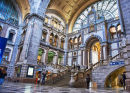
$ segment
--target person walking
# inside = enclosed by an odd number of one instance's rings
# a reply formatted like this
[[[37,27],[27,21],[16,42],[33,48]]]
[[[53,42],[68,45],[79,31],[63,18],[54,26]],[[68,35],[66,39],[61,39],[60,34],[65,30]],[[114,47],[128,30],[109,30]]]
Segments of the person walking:
[[[6,75],[7,77],[7,74],[5,68],[1,68],[0,71],[0,85],[2,85],[4,81],[5,77]]]
[[[41,78],[41,74],[39,72],[38,74],[38,78],[37,83],[39,86]]]
[[[44,85],[45,84],[45,80],[46,74],[44,71],[42,74],[42,83],[40,83]]]
[[[87,89],[89,89],[90,77],[89,73],[88,75],[87,73],[86,81],[87,85]]]
[[[125,81],[126,77],[125,73],[127,72],[123,72],[122,76],[123,80],[123,85],[125,91]]]
[[[80,70],[80,66],[79,63],[77,67],[78,69],[79,70]]]

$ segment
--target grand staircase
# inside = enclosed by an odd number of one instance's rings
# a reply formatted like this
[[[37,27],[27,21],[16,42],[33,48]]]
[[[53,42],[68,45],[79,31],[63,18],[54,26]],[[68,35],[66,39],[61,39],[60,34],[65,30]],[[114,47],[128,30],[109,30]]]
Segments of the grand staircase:
[[[106,80],[110,74],[120,68],[124,67],[124,64],[116,65],[111,66],[109,63],[110,62],[124,61],[122,57],[121,51],[120,53],[111,58],[110,57],[108,61],[104,63],[103,61],[100,61],[95,64],[92,65],[89,69],[84,72],[87,73],[91,74],[90,75],[91,79],[92,82],[96,82],[97,86],[97,87],[101,87],[101,88],[105,87],[105,84]],[[74,86],[79,87],[86,87],[86,80],[85,82],[86,78],[86,74],[85,74],[83,78],[79,78],[75,83],[76,85]]]
[[[69,87],[69,83],[71,76],[70,75],[72,74],[68,73],[66,74],[65,74],[61,77],[59,77],[55,78],[55,82],[54,83],[54,79],[46,81],[45,84],[46,86],[50,86],[61,87]]]

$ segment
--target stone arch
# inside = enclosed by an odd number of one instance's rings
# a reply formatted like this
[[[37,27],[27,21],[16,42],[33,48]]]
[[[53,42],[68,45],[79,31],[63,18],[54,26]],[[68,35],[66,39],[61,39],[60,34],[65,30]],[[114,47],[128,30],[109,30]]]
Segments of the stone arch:
[[[101,44],[102,43],[102,39],[99,35],[95,35],[93,34],[87,38],[85,42],[85,44],[87,47],[92,39],[98,40]]]
[[[104,81],[104,87],[108,87],[106,85],[108,79],[110,75],[119,69],[120,69],[124,68],[125,70],[124,65],[119,65],[121,66],[116,66],[107,71],[108,72],[104,74],[106,74],[103,81]],[[124,72],[123,70],[119,72],[121,73],[120,74]]]

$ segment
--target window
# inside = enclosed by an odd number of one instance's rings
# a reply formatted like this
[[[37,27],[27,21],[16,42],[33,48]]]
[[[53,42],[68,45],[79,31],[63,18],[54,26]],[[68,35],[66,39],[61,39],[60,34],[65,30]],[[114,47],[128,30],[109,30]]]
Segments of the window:
[[[121,31],[121,25],[118,25],[117,28],[117,32],[119,39],[123,34]]]
[[[80,48],[81,42],[81,35],[78,39],[78,44]]]
[[[21,42],[25,40],[25,36],[26,32],[24,31],[21,36]]]
[[[69,49],[73,49],[73,40],[71,39],[70,38],[69,43],[68,45]]]
[[[79,15],[74,24],[73,28],[73,32],[74,32],[81,29],[82,22],[84,26],[85,25],[88,23],[87,18],[88,13],[91,9],[92,5],[94,6],[96,13],[97,11],[98,18],[101,18],[103,14],[105,18],[105,20],[108,20],[112,18],[118,18],[119,16],[118,12],[117,1],[115,0],[98,0],[98,1],[87,7],[86,6],[86,10],[85,8],[84,11]]]
[[[50,40],[49,41],[52,46],[54,41],[54,36],[52,32],[50,35]]]
[[[12,2],[10,1],[12,0],[0,0],[0,18],[9,22],[13,24],[18,25],[18,14]]]
[[[54,44],[52,45],[57,46],[58,44],[58,37],[57,34],[54,38]]]
[[[2,60],[4,61],[8,61],[9,56],[9,52],[4,52]]]
[[[61,41],[61,45],[60,48],[63,49],[64,47],[64,39],[62,37]]]
[[[78,46],[77,41],[78,41],[77,38],[74,38],[74,48],[77,48],[77,44]]]
[[[11,33],[10,32],[8,39],[9,41],[13,41],[13,35],[15,34]]]
[[[13,35],[15,34],[10,33],[8,39],[10,41],[14,40],[13,39]]]
[[[46,42],[46,33],[42,33],[42,41],[45,42]]]
[[[115,27],[111,27],[109,31],[110,33],[110,39],[118,38],[117,37],[116,32],[116,28]]]

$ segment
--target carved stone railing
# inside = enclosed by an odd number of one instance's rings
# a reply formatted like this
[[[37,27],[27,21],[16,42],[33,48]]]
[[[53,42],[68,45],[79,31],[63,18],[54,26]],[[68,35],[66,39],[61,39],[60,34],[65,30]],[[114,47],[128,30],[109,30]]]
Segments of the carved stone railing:
[[[112,62],[116,60],[118,60],[118,59],[123,57],[122,54],[122,52],[119,53],[113,57],[111,59]]]

